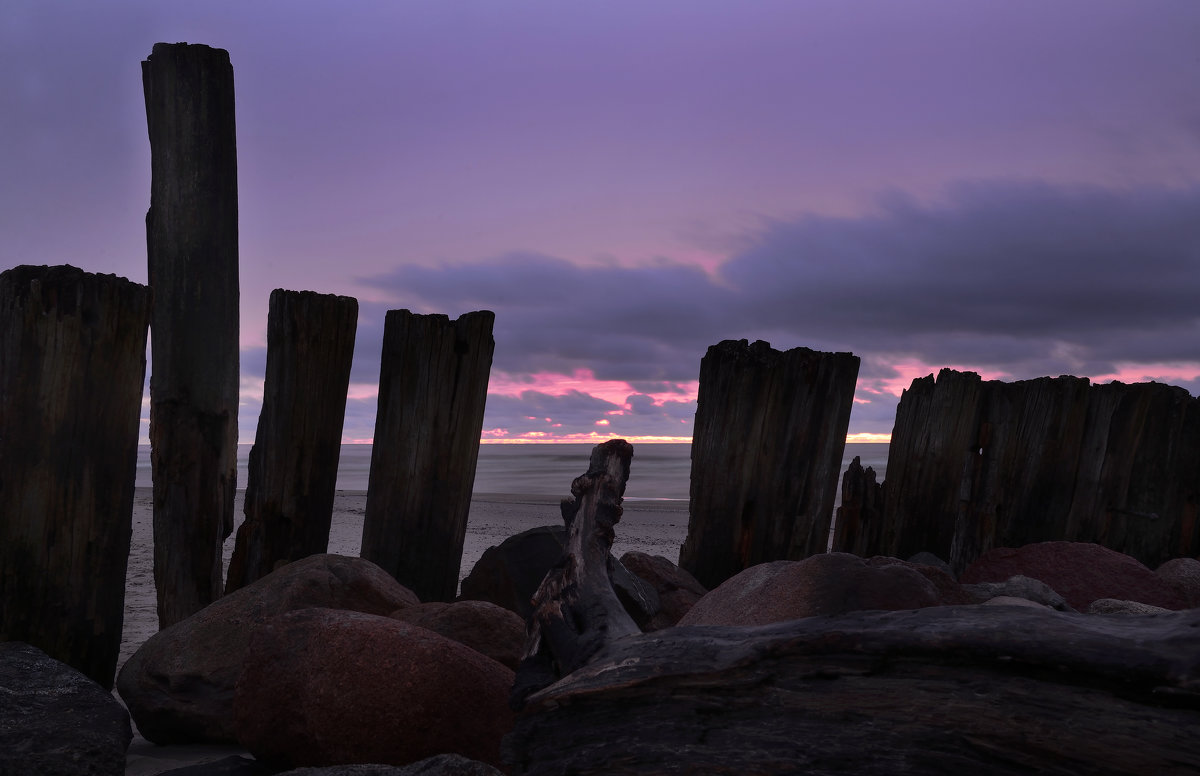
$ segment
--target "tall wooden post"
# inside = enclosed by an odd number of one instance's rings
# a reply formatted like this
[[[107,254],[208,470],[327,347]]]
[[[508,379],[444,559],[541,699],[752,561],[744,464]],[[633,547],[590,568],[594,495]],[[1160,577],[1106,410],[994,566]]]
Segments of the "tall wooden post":
[[[232,532],[235,489],[239,368],[238,222],[233,71],[226,51],[201,45],[158,43],[142,67],[151,154],[152,185],[147,224],[149,280],[156,296],[152,323],[151,436],[154,491],[155,574],[160,627],[172,625],[221,596],[223,540]]]
[[[355,298],[275,289],[270,296],[267,356],[263,404],[259,417],[255,443],[250,453],[244,522],[239,526],[225,592],[231,592],[270,573],[277,565],[327,551],[358,312]]]
[[[489,311],[470,312],[453,321],[444,315],[418,315],[405,310],[392,310],[386,314],[377,414],[364,524],[361,556],[383,567],[423,601],[452,601],[456,595],[494,344],[492,333],[494,314]]]
[[[27,641],[111,690],[122,636],[125,582],[130,543],[138,435],[151,298],[149,288],[111,275],[94,275],[72,267],[19,267],[0,273],[0,640]]]
[[[822,353],[799,347],[780,353],[767,343],[726,340],[709,348],[702,362],[692,452],[689,531],[680,554],[680,565],[710,589],[747,567],[772,560],[798,560],[826,550],[860,359],[848,353]]]

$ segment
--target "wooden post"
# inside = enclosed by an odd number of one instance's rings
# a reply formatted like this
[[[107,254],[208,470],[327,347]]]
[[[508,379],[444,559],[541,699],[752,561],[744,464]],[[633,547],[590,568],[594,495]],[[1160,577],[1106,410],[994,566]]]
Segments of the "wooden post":
[[[444,315],[418,315],[405,310],[392,310],[386,314],[377,414],[364,523],[361,556],[381,566],[425,602],[455,599],[483,419],[487,386],[494,345],[492,334],[494,315],[491,311],[470,312],[453,321]]]
[[[0,274],[0,640],[27,641],[111,690],[122,636],[125,582],[130,543],[138,435],[151,298],[149,288],[111,275],[94,275],[69,266],[45,267],[20,266]]]
[[[920,378],[902,395],[889,451],[888,478],[884,488],[884,528],[877,543],[867,545],[863,554],[885,554],[903,558],[924,550],[946,558],[957,573],[989,548],[1055,540],[1095,542],[1133,556],[1151,568],[1170,558],[1200,555],[1200,401],[1180,388],[1151,383],[1091,386],[1087,379],[1067,376],[1014,382],[981,381],[978,375],[945,369],[936,377]]]
[[[255,443],[250,453],[244,520],[238,530],[226,587],[227,594],[266,575],[280,564],[327,551],[358,312],[357,300],[349,297],[275,289],[270,296],[267,357],[263,405],[259,417]]]
[[[746,567],[773,560],[799,560],[826,549],[860,359],[848,353],[821,353],[800,347],[780,353],[765,342],[728,341],[710,347],[702,362],[692,454],[689,531],[680,554],[680,564],[710,590]]]
[[[878,545],[880,532],[882,528],[882,485],[876,481],[876,473],[872,467],[862,467],[860,457],[856,456],[842,477],[842,501],[837,510],[832,547],[833,551],[865,555],[871,547]]]
[[[611,575],[610,554],[615,535],[614,528],[623,513],[622,503],[634,448],[623,439],[614,439],[592,449],[588,470],[571,483],[572,498],[561,501],[561,510],[567,529],[567,543],[562,559],[548,572],[533,597],[534,610],[528,619],[525,651],[515,679],[510,704],[519,711],[526,697],[587,664],[597,653],[617,639],[642,632],[616,596]]]
[[[233,71],[226,51],[199,45],[158,43],[142,67],[151,154],[152,186],[147,225],[149,280],[156,296],[152,326],[151,436],[154,495],[155,572],[160,627],[165,627],[198,611],[221,595],[223,540],[232,532],[235,489],[239,371],[238,225]]]

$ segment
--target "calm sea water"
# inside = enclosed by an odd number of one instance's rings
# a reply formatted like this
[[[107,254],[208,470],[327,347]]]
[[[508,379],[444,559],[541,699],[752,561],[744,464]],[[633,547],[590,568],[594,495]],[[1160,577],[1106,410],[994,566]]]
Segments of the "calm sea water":
[[[586,470],[592,444],[488,444],[481,445],[474,484],[474,493],[520,494],[559,497],[568,495],[571,481]],[[627,499],[688,500],[690,473],[690,444],[641,443],[634,445],[634,455],[626,495]],[[342,445],[337,483],[338,490],[365,492],[367,488],[371,454],[371,445]],[[888,449],[887,443],[847,444],[841,471],[858,455],[864,467],[873,466],[879,482],[884,479]],[[149,446],[139,446],[137,487],[151,487]],[[244,489],[250,445],[239,445],[238,489]]]

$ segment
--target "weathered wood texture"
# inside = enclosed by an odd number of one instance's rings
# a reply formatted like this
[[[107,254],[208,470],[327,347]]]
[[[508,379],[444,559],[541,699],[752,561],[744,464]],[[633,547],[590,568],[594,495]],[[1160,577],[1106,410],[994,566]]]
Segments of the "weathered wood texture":
[[[642,632],[616,595],[613,582],[614,560],[610,552],[622,511],[621,503],[629,475],[633,449],[625,440],[615,439],[593,448],[587,472],[571,482],[572,498],[563,500],[561,510],[567,529],[567,543],[560,561],[548,571],[532,600],[534,610],[528,619],[525,652],[515,678],[511,704],[518,710],[529,695],[583,666],[612,640]]]
[[[946,369],[937,376],[917,379],[901,397],[889,452],[888,477],[883,489],[883,528],[876,543],[854,550],[864,555],[883,554],[903,558],[924,550],[950,559],[951,566],[959,572],[988,548],[1051,540],[1095,542],[1134,557],[1152,568],[1172,557],[1200,555],[1200,402],[1183,389],[1155,383],[1091,385],[1086,378],[1062,377],[1004,383]]]
[[[358,312],[357,300],[350,297],[275,289],[270,296],[267,355],[263,404],[259,417],[255,443],[250,452],[243,522],[238,530],[226,585],[227,594],[266,575],[282,564],[327,551]]]
[[[0,273],[0,640],[26,641],[111,689],[121,640],[147,335],[152,306],[149,288],[114,276],[89,274],[74,267],[19,267]]]
[[[807,618],[756,628],[712,627],[676,628],[614,642],[588,665],[531,697],[505,744],[504,756],[515,774],[960,774],[1193,774],[1200,771],[1200,641],[1200,609],[1148,617],[1100,617],[1015,607],[959,606]]]
[[[234,525],[239,364],[238,212],[233,72],[227,52],[201,45],[158,43],[142,67],[151,156],[151,204],[147,216],[148,279],[156,297],[152,322],[151,437],[154,496],[155,569],[160,628],[178,622],[219,597],[222,585],[222,545]]]
[[[701,364],[696,419],[693,433],[689,530],[680,554],[680,564],[709,590],[749,566],[773,560],[798,560],[826,550],[860,359],[848,353],[822,353],[799,347],[781,353],[763,341],[727,340],[709,348]]]
[[[467,313],[452,322],[446,315],[416,315],[407,310],[392,310],[386,314],[377,413],[364,523],[361,556],[381,566],[424,601],[452,601],[456,595],[494,345],[492,334],[494,315],[490,310]]]
[[[876,473],[872,467],[862,467],[860,457],[856,456],[843,475],[841,505],[837,508],[834,532],[833,551],[851,553],[862,556],[878,544],[882,527],[882,484],[876,481]]]

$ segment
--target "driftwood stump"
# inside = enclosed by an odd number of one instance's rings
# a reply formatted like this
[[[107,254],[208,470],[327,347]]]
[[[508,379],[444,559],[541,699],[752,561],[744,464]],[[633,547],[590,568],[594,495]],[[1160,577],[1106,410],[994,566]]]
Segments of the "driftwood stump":
[[[710,347],[702,361],[692,450],[690,517],[687,537],[680,553],[680,565],[710,590],[747,567],[774,560],[798,560],[826,550],[860,359],[848,353],[822,353],[799,347],[781,353],[766,342],[729,341]]]
[[[122,634],[126,572],[130,543],[138,435],[151,298],[149,288],[109,275],[94,275],[72,267],[19,267],[0,273],[0,641],[25,641],[85,674],[108,689],[112,687]]]
[[[1139,617],[1091,616],[1017,607],[955,606],[896,612],[857,612],[834,617],[814,617],[754,628],[681,627],[612,642],[587,665],[528,698],[513,732],[506,739],[504,756],[515,774],[860,774],[886,776],[901,774],[1196,774],[1200,766],[1200,610]]]
[[[222,585],[222,545],[234,525],[239,367],[238,212],[233,74],[227,51],[199,45],[157,43],[142,69],[151,154],[151,205],[146,217],[149,279],[155,298],[152,325],[151,438],[154,496],[155,574],[160,628],[191,615],[220,596]]]
[[[386,314],[377,413],[364,523],[361,556],[384,568],[425,602],[455,600],[480,439],[494,342],[492,335],[495,314],[487,310],[468,313],[453,321],[444,315],[418,315],[405,310],[392,310]]]
[[[519,710],[526,696],[587,664],[589,660],[613,640],[642,632],[618,598],[613,586],[611,549],[615,536],[614,527],[622,515],[622,503],[634,448],[624,440],[616,439],[594,447],[587,472],[571,483],[572,498],[563,500],[561,510],[567,529],[567,545],[560,561],[548,572],[532,599],[534,610],[528,619],[525,653],[516,675],[511,702]]]
[[[271,293],[268,326],[268,345],[263,405],[259,417],[255,443],[250,453],[245,501],[245,521],[239,526],[227,580],[227,594],[268,574],[280,564],[327,551],[358,312],[355,298],[276,289]]]

